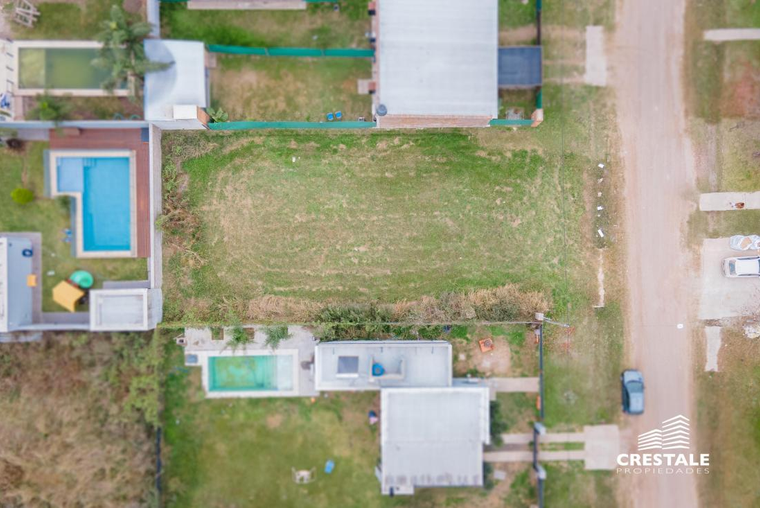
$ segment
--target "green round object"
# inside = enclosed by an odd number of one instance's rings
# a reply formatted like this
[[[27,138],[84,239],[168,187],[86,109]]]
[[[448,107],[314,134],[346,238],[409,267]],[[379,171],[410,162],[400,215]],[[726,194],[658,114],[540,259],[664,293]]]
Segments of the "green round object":
[[[94,283],[94,279],[92,275],[88,272],[83,270],[77,270],[70,276],[69,280],[74,283],[78,286],[83,289],[88,289],[92,287]]]

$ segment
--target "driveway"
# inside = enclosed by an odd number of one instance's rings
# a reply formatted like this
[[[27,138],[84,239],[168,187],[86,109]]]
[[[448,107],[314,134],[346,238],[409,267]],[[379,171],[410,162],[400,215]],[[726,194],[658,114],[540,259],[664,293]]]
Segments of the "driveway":
[[[642,370],[648,385],[645,415],[629,419],[632,435],[659,428],[661,422],[680,414],[696,420],[693,405],[692,325],[696,317],[693,293],[693,261],[682,240],[689,214],[694,207],[685,197],[695,194],[695,159],[686,130],[685,109],[682,78],[685,0],[623,0],[616,15],[618,22],[614,42],[614,78],[625,175],[627,255],[626,260],[628,293],[626,323],[629,366]],[[690,508],[698,505],[694,475],[648,475],[621,476],[622,497],[631,500],[630,505],[650,508]],[[621,453],[635,452],[635,443],[624,443]]]
[[[723,275],[721,265],[723,259],[727,257],[753,255],[753,252],[743,253],[729,249],[729,238],[707,239],[703,241],[701,252],[701,287],[699,313],[699,320],[718,319],[754,314],[760,306],[760,278],[728,278]]]

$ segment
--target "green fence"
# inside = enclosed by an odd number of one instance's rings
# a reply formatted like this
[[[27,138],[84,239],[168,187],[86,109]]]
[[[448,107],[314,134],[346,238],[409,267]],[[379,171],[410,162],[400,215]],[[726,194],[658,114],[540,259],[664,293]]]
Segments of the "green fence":
[[[367,48],[336,48],[330,49],[282,47],[268,48],[209,44],[208,48],[211,52],[228,54],[245,55],[276,56],[301,57],[333,57],[356,58],[372,58],[375,50]]]
[[[346,121],[324,122],[273,121],[234,121],[230,122],[212,123],[208,125],[209,129],[214,130],[245,130],[268,129],[365,129],[377,127],[375,122]]]
[[[530,126],[533,124],[533,120],[529,119],[493,119],[489,122],[489,126]]]

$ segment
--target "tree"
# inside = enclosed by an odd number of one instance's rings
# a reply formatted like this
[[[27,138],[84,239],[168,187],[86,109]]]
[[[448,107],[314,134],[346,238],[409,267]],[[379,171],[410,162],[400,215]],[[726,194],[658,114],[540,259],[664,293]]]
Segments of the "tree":
[[[71,104],[66,101],[65,98],[57,97],[46,92],[38,97],[37,97],[35,106],[27,113],[27,118],[45,121],[51,121],[56,124],[68,119],[72,109]]]
[[[11,197],[13,201],[19,204],[28,204],[34,200],[34,195],[33,191],[25,188],[20,187],[15,189],[11,192]]]
[[[150,61],[146,56],[143,44],[144,39],[150,34],[152,27],[150,23],[144,22],[134,22],[128,19],[126,13],[120,5],[114,5],[111,10],[110,19],[102,23],[102,30],[98,36],[98,40],[102,43],[102,47],[99,51],[99,56],[92,62],[94,66],[111,71],[110,75],[101,85],[106,91],[111,92],[126,82],[130,88],[130,96],[135,97],[139,96],[145,74],[166,69],[172,64],[167,63]]]

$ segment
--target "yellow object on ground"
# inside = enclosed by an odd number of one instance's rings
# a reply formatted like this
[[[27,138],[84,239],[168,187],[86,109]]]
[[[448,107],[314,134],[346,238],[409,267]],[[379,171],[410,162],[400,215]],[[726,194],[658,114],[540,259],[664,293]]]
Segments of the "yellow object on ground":
[[[29,274],[27,277],[27,286],[30,287],[36,287],[37,285],[37,278],[36,274]]]
[[[71,312],[75,312],[77,303],[85,294],[83,291],[64,280],[58,283],[53,289],[53,300],[57,303]]]

